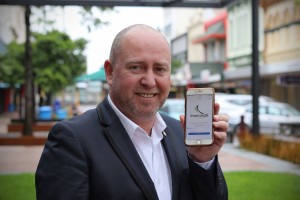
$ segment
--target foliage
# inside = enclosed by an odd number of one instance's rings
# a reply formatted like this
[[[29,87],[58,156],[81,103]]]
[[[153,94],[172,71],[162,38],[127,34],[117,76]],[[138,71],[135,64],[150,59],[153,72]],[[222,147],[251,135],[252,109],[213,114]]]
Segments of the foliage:
[[[47,15],[49,13],[53,12],[55,8],[54,6],[42,6],[34,7],[36,6],[31,6],[31,9],[32,13],[30,17],[30,21],[33,22],[31,23],[40,27],[39,29],[44,30],[41,32],[45,32],[50,31],[53,29],[55,22],[55,21],[48,18]]]
[[[5,83],[9,83],[10,87],[14,87],[16,84],[20,84],[24,82],[24,45],[20,45],[15,42],[13,42],[8,45],[7,46],[7,53],[0,55],[0,80]]]
[[[43,90],[45,92],[56,92],[73,83],[74,78],[86,71],[86,61],[84,51],[87,41],[84,39],[79,39],[72,41],[68,35],[55,30],[53,30],[45,34],[37,33],[33,33],[32,50],[33,57],[32,58],[32,63],[34,68],[35,80],[34,78],[35,84],[39,85]],[[4,82],[8,83],[12,86],[18,83],[23,83],[24,79],[24,44],[18,44],[14,42],[8,45],[8,51],[0,57],[0,79]]]
[[[36,84],[42,87],[44,92],[56,92],[73,83],[73,78],[83,73],[86,69],[86,62],[84,54],[84,50],[87,43],[86,39],[80,39],[72,41],[68,35],[60,32],[56,30],[52,30],[46,34],[37,33],[33,33],[34,39],[32,43],[33,55],[33,61],[34,71],[36,75],[35,80]]]
[[[300,184],[300,176],[292,174],[284,173],[258,172],[226,172],[224,173],[228,187],[230,200],[247,200],[251,199],[278,200],[284,199],[291,200],[295,200],[299,198],[300,194],[299,186]],[[14,175],[0,175],[0,199],[19,200],[29,200],[36,199],[35,195],[34,174],[18,174]]]
[[[107,11],[109,11],[113,9],[109,7],[102,7],[88,6],[84,6],[82,10],[79,11],[79,13],[81,16],[82,17],[81,24],[86,26],[88,30],[88,32],[90,32],[94,29],[97,29],[101,25],[105,25],[109,24],[108,22],[104,21],[103,21],[99,18],[95,17],[95,13],[94,15],[93,10],[95,8],[102,12]]]
[[[176,73],[178,69],[182,66],[182,64],[180,60],[172,60],[171,63],[172,68],[171,66],[171,72],[172,74]]]
[[[264,135],[260,135],[255,137],[249,132],[240,132],[237,136],[239,140],[240,144],[241,147],[253,151],[272,156],[278,158],[282,159],[298,164],[300,164],[300,143],[296,141],[286,141],[277,139],[273,137]]]

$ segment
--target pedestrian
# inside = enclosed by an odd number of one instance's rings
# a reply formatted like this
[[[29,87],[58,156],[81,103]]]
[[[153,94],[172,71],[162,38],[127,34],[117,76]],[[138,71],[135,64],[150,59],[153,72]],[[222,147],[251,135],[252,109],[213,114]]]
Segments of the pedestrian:
[[[149,199],[157,200],[228,199],[226,182],[219,164],[217,155],[226,139],[226,131],[228,127],[228,117],[224,115],[214,115],[214,142],[211,146],[191,147],[187,148],[184,144],[183,128],[184,116],[180,116],[180,121],[161,114],[157,112],[167,98],[170,90],[170,83],[171,61],[170,48],[165,38],[156,30],[146,25],[137,24],[126,28],[117,34],[112,45],[109,59],[104,64],[107,82],[109,86],[109,93],[97,107],[71,119],[56,123],[50,132],[36,172],[36,193],[37,199],[45,200],[74,199],[108,200],[123,199],[138,200]],[[215,104],[215,113],[218,113],[219,105]]]
[[[77,116],[78,114],[78,108],[75,102],[74,104],[73,102],[72,107],[72,114],[73,116]]]

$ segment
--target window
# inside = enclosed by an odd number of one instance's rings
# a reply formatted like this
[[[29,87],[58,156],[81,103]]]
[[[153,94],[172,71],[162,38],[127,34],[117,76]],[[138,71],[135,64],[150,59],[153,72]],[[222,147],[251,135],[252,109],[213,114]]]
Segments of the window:
[[[273,115],[281,115],[281,112],[279,108],[273,107],[269,107],[268,110],[268,114]]]

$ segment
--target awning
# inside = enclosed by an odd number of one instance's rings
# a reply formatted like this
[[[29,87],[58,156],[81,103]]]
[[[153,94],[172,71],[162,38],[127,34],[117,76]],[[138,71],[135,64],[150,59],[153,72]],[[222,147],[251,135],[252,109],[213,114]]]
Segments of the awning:
[[[98,81],[105,82],[106,80],[105,71],[103,67],[101,67],[100,70],[95,72],[91,74],[85,74],[80,76],[75,79],[75,82],[83,82],[94,81]]]
[[[224,27],[222,22],[217,22],[217,23],[209,27],[208,28],[205,34],[201,36],[201,37],[194,40],[193,41],[194,44],[199,43],[203,43],[208,42],[212,40],[214,40],[225,39],[226,35],[224,31]]]
[[[102,81],[106,81],[105,71],[103,67],[100,67],[102,68],[98,71],[89,75],[90,82],[91,81],[99,81],[97,80]]]

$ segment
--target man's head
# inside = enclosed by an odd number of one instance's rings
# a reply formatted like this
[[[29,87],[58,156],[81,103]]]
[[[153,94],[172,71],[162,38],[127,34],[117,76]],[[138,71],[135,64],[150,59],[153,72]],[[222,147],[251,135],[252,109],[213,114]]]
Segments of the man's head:
[[[162,105],[169,94],[170,84],[171,58],[169,45],[165,38],[156,30],[148,26],[144,25],[138,24],[126,28],[119,33],[113,42],[110,55],[110,60],[106,60],[105,63],[106,78],[109,85],[110,86],[109,93],[115,105],[128,117],[134,121],[141,120],[153,119],[157,111]]]

